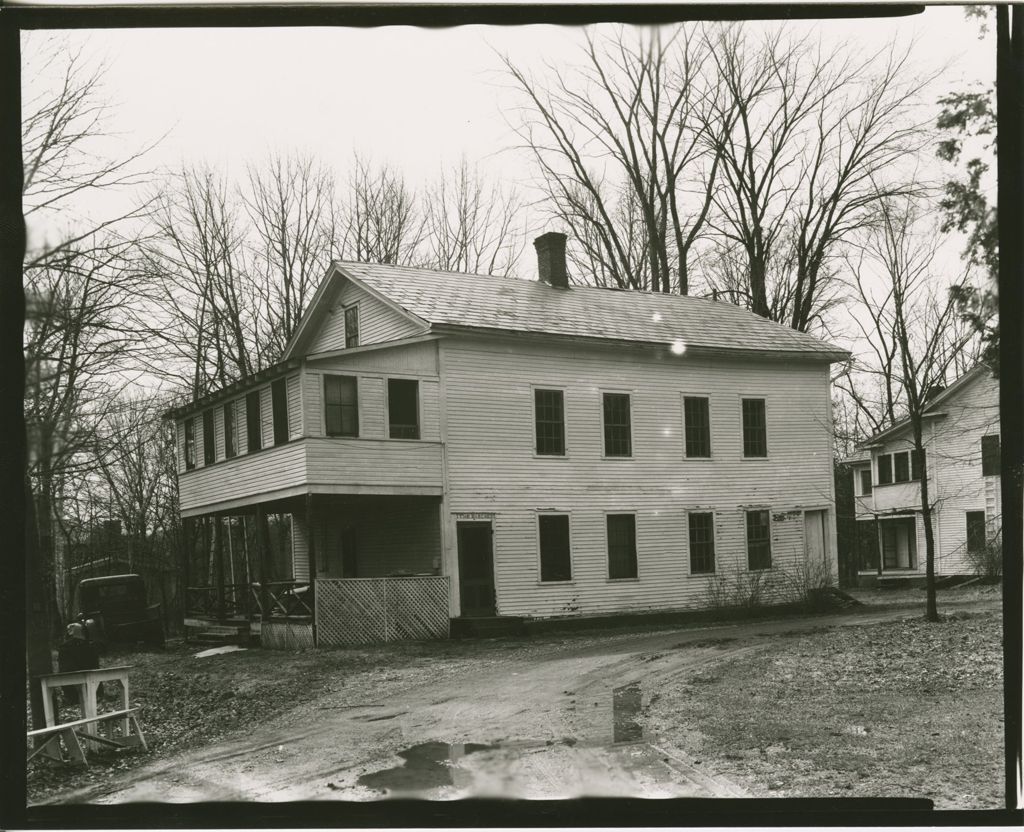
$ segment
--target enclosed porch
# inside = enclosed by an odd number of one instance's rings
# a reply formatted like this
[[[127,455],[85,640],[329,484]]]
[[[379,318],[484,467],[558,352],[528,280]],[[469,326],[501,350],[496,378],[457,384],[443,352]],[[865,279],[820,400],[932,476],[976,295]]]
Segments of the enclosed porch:
[[[191,630],[243,638],[258,635],[263,646],[289,648],[345,645],[404,639],[444,638],[449,635],[450,589],[448,577],[442,574],[441,501],[437,496],[311,494],[187,518],[191,534],[198,539],[185,566],[188,604],[185,623]]]

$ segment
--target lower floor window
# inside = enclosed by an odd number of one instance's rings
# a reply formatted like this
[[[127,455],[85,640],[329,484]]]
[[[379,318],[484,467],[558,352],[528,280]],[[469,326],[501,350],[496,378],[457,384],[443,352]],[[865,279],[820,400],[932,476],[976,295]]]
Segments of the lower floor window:
[[[608,574],[610,579],[616,579],[637,578],[636,530],[634,514],[611,514],[606,517],[608,556]]]
[[[545,514],[539,516],[540,578],[542,582],[555,581],[567,581],[572,579],[570,544],[569,515],[565,514]]]
[[[746,512],[748,560],[748,569],[753,570],[771,569],[770,527],[768,510],[761,509]]]
[[[690,568],[691,574],[706,574],[715,572],[714,530],[713,514],[709,512],[695,512],[688,515],[689,533]]]
[[[966,514],[966,545],[968,553],[980,553],[985,550],[986,542],[986,517],[984,511],[968,511]]]

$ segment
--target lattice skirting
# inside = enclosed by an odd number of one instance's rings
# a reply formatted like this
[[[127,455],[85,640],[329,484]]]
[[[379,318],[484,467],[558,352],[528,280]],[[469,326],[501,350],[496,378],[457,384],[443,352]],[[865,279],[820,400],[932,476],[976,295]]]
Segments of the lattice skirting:
[[[448,638],[449,632],[449,579],[443,575],[426,577],[346,579],[317,579],[315,594],[319,644],[325,646],[355,645],[386,641]]]
[[[290,650],[306,649],[314,647],[313,630],[312,623],[308,622],[272,621],[264,621],[261,626],[260,639],[260,645],[264,648]]]

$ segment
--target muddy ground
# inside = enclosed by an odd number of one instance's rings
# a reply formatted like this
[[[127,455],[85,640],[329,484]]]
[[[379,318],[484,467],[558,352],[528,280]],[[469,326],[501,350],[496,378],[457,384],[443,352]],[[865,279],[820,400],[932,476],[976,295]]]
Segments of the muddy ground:
[[[262,701],[272,688],[274,653],[248,651],[199,660],[183,654],[177,661],[185,677],[206,673],[204,689],[217,684],[225,689],[224,718],[203,721],[212,726],[204,744],[186,721],[168,732],[156,754],[124,771],[99,768],[85,780],[55,786],[41,781],[34,798],[38,802],[90,802],[325,799],[368,800],[404,795],[440,799],[471,795],[546,798],[580,796],[733,796],[774,794],[778,781],[756,776],[704,736],[697,746],[686,707],[694,681],[720,667],[749,668],[802,639],[826,638],[855,624],[868,633],[874,624],[919,617],[919,608],[866,607],[843,614],[650,632],[595,633],[398,646],[356,651],[322,651],[279,657],[305,681],[290,706],[255,723],[246,717],[247,704]],[[958,603],[957,608],[994,613],[1000,601],[995,597]],[[787,780],[787,794],[802,793],[793,777]],[[905,796],[923,796],[907,781]],[[814,653],[813,642],[799,642],[804,653]],[[721,700],[720,715],[734,706]],[[895,625],[882,624],[882,636]],[[938,757],[927,765],[945,765]]]

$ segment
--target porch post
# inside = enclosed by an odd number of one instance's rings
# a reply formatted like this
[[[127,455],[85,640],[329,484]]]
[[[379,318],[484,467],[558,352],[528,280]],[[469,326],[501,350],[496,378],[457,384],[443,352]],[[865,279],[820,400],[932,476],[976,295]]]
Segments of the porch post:
[[[225,612],[224,557],[224,525],[220,515],[214,515],[212,519],[214,523],[215,551],[215,573],[217,597],[217,616],[220,623],[224,622],[226,617]]]
[[[195,535],[194,530],[194,519],[190,517],[182,518],[182,568],[181,572],[183,584],[181,596],[181,602],[182,618],[188,617],[189,611],[189,596],[188,591],[190,584],[190,563],[194,546]]]
[[[315,543],[315,535],[313,529],[313,495],[307,492],[305,496],[305,519],[307,542],[309,578],[310,582],[310,592],[313,602],[312,606],[313,612],[311,627],[312,633],[313,645],[316,646],[318,642],[316,610],[316,577],[317,573]]]
[[[879,516],[876,512],[874,515],[876,526],[876,534],[878,542],[877,576],[882,576],[883,570],[884,551],[882,531]]]
[[[267,582],[269,575],[267,522],[263,504],[257,503],[255,508],[256,534],[259,566],[261,620],[269,619],[269,593]]]

